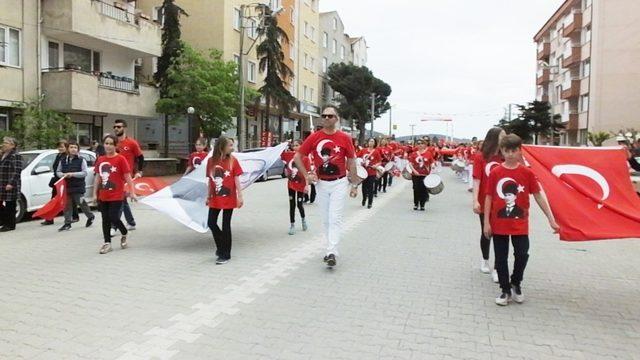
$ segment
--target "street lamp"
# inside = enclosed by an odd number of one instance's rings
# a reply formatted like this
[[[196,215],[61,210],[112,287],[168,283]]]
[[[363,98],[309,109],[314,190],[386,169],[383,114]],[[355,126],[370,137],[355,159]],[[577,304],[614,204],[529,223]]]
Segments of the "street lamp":
[[[193,147],[193,142],[192,144],[193,139],[193,135],[192,131],[193,119],[192,121],[193,116],[195,113],[195,108],[191,106],[190,105],[187,109],[188,119],[188,145],[189,147],[188,152],[191,152]]]
[[[245,30],[250,27],[244,25],[244,20],[246,19],[259,20],[257,21],[260,25],[266,17],[276,17],[283,9],[281,6],[267,15],[268,5],[260,3],[253,3],[251,4],[244,4],[240,6],[240,22],[239,27],[240,33],[239,48],[238,67],[239,81],[240,103],[239,107],[236,127],[237,131],[238,145],[238,150],[240,151],[244,150],[246,140],[245,135],[245,101],[244,58],[251,50],[257,41],[257,37],[255,38],[246,52],[244,50],[244,44]],[[247,8],[252,8],[258,10],[258,15],[250,16],[246,16],[245,12]]]

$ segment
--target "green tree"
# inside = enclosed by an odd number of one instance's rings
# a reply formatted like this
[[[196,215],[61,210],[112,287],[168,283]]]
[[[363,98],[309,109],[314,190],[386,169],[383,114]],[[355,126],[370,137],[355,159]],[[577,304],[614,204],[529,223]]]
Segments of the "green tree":
[[[186,109],[190,106],[195,107],[195,117],[198,121],[202,132],[207,138],[216,137],[222,132],[234,126],[231,116],[235,116],[239,103],[237,66],[235,62],[227,62],[222,59],[222,53],[217,50],[213,50],[206,56],[185,44],[178,60],[168,71],[169,86],[165,97],[160,99],[156,104],[157,112],[181,117],[185,115]],[[255,96],[254,92],[249,91],[249,97]]]
[[[166,97],[169,85],[168,73],[170,68],[179,57],[183,47],[181,40],[180,17],[182,15],[189,16],[182,8],[175,4],[175,0],[164,0],[161,9],[163,15],[162,38],[162,53],[157,62],[157,70],[154,75],[154,79],[160,88],[160,93],[161,97]]]
[[[286,81],[294,77],[294,73],[285,62],[285,55],[282,49],[282,44],[289,44],[289,39],[286,33],[278,24],[277,17],[272,15],[272,11],[265,6],[265,14],[263,25],[258,28],[258,35],[264,36],[264,40],[257,46],[257,55],[259,58],[259,68],[262,73],[266,72],[265,83],[259,90],[266,102],[266,128],[269,129],[271,107],[271,103],[274,102],[280,110],[279,127],[279,136],[281,136],[282,124],[282,115],[288,115],[293,107],[297,106],[298,102],[286,87]]]
[[[336,63],[330,66],[327,73],[329,87],[339,93],[338,99],[340,111],[345,118],[350,119],[355,119],[359,133],[358,141],[364,144],[365,136],[365,125],[371,121],[371,94],[375,94],[374,118],[378,118],[390,109],[390,105],[387,100],[391,93],[392,89],[388,84],[374,76],[372,72],[368,68],[363,66],[359,67],[352,64]]]
[[[524,105],[517,105],[520,112],[517,118],[509,120],[505,118],[500,121],[498,125],[510,133],[516,134],[522,138],[524,142],[531,142],[538,143],[540,136],[546,136],[555,139],[560,129],[565,128],[558,120],[558,116],[551,116],[550,107],[549,102],[534,101]]]
[[[24,103],[14,103],[19,113],[11,129],[10,134],[16,137],[23,149],[46,149],[53,148],[60,139],[66,139],[73,135],[74,131],[73,124],[68,116],[59,112],[52,110],[48,110],[43,107],[44,97]]]
[[[597,147],[601,147],[603,143],[612,137],[612,134],[605,132],[589,132],[588,134],[588,138],[591,143],[595,146]]]

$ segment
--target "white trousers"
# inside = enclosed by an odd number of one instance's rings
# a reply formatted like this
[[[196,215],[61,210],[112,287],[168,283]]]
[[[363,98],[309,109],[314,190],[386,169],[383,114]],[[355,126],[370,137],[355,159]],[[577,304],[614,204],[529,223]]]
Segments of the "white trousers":
[[[468,164],[466,170],[467,170],[467,174],[468,188],[471,189],[473,188],[473,164]]]
[[[346,177],[341,179],[333,181],[318,181],[316,186],[317,196],[324,227],[326,244],[326,255],[333,254],[338,257],[338,245],[341,239],[343,228],[343,216],[344,208],[350,185]]]

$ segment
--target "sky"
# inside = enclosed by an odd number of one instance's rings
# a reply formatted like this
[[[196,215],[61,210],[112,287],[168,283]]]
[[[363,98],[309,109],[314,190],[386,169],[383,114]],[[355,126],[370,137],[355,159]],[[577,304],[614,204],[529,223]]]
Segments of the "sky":
[[[320,12],[337,10],[345,25],[345,31],[351,36],[365,36],[368,46],[368,66],[376,76],[389,84],[393,91],[389,101],[392,106],[392,122],[399,127],[393,131],[396,135],[411,135],[411,124],[415,124],[414,133],[444,133],[448,130],[446,122],[425,122],[420,119],[452,118],[453,136],[468,138],[475,136],[483,138],[486,132],[504,116],[508,104],[523,104],[534,100],[536,88],[536,46],[533,40],[535,34],[561,5],[564,0],[320,0]],[[389,113],[374,122],[374,130],[385,133],[389,132]]]

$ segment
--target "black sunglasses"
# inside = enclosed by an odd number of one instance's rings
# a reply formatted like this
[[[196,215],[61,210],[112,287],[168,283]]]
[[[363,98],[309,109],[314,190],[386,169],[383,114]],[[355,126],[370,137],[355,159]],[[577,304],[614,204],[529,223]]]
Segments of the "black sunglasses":
[[[121,125],[114,125],[113,127],[114,129],[123,128],[123,126]]]
[[[320,116],[324,119],[330,118],[329,119],[337,117],[335,116],[337,115],[329,114],[323,114]]]

